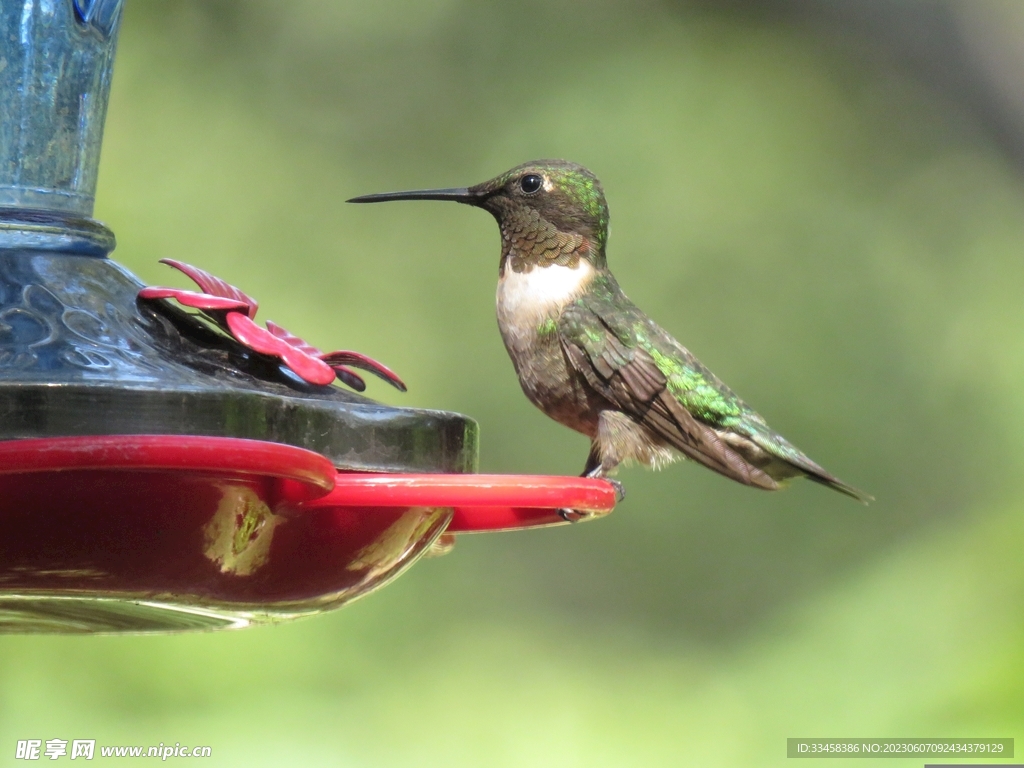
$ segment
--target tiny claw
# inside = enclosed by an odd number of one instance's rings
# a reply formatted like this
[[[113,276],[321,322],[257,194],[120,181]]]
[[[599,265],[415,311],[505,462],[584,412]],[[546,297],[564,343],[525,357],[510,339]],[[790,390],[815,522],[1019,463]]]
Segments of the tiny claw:
[[[622,502],[625,498],[626,495],[624,486],[620,481],[605,477],[600,479],[602,479],[612,485],[615,490],[616,498],[616,502]]]
[[[624,500],[626,495],[624,485],[619,481],[607,476],[606,471],[600,464],[593,469],[584,472],[581,477],[593,479],[598,479],[608,483],[613,486],[616,494],[616,503],[620,502]]]
[[[575,523],[588,517],[586,513],[571,509],[565,508],[560,508],[555,511],[566,522],[571,523]]]

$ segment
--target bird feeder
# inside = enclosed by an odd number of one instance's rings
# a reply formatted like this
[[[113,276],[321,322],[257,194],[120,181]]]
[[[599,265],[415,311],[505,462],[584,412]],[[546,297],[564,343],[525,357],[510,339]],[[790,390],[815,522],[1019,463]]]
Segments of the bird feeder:
[[[133,632],[223,628],[283,620],[336,608],[387,583],[454,534],[560,524],[568,517],[598,517],[614,507],[614,490],[604,481],[576,478],[478,475],[476,422],[461,413],[385,406],[330,382],[362,387],[355,366],[400,383],[389,370],[354,352],[321,353],[277,326],[255,323],[255,300],[201,270],[173,262],[200,282],[200,293],[147,287],[108,256],[116,244],[110,230],[90,217],[122,0],[15,0],[0,3],[3,62],[0,72],[0,527],[0,632]]]

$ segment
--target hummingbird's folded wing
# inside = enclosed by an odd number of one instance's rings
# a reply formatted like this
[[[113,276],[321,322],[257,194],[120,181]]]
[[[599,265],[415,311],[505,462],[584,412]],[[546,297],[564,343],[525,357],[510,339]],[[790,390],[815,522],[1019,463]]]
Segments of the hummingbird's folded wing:
[[[599,302],[576,302],[565,309],[559,322],[559,336],[569,364],[586,379],[588,383],[620,411],[646,427],[669,445],[688,457],[738,482],[769,490],[778,489],[778,482],[748,461],[724,441],[712,426],[695,417],[669,388],[667,378],[658,365],[653,353],[636,343],[633,325],[648,322],[637,308],[617,302],[614,311],[602,312]]]

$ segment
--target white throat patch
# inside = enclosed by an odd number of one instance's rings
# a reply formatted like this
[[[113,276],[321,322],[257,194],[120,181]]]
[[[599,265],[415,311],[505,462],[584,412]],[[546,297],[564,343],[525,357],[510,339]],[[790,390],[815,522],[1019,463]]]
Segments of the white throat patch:
[[[562,265],[536,266],[528,272],[518,273],[508,268],[499,281],[497,289],[497,309],[499,324],[503,329],[533,329],[545,320],[557,316],[563,307],[578,296],[585,288],[596,272],[593,267],[586,259],[580,259],[575,268]]]

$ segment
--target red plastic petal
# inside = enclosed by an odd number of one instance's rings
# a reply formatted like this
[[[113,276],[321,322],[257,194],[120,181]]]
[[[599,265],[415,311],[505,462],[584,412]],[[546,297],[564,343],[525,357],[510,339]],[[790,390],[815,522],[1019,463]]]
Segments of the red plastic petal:
[[[161,262],[181,271],[192,279],[205,293],[224,298],[233,299],[246,305],[248,317],[254,317],[258,308],[258,302],[234,286],[202,269],[173,259],[162,259]]]
[[[209,294],[165,287],[148,287],[139,291],[138,297],[149,300],[173,298],[183,305],[202,310],[247,312],[249,305],[241,301]]]
[[[340,381],[351,388],[358,392],[363,392],[366,388],[365,381],[357,374],[344,366],[339,365],[331,366]]]
[[[348,351],[337,351],[326,354],[304,340],[291,333],[281,326],[268,320],[265,325],[271,334],[292,346],[306,353],[317,357],[329,365],[336,373],[338,378],[346,385],[359,392],[365,391],[366,383],[358,374],[346,367],[346,363],[369,371],[390,383],[401,391],[406,391],[406,386],[398,376],[384,365],[360,353]]]
[[[226,322],[233,336],[241,343],[260,353],[279,358],[294,372],[309,384],[328,385],[335,380],[335,372],[330,366],[318,359],[289,344],[258,325],[249,317],[239,312],[229,312],[226,317]]]
[[[407,387],[400,377],[390,369],[377,361],[365,355],[355,352],[343,350],[339,350],[320,355],[320,359],[335,369],[346,365],[356,367],[369,372],[381,378],[403,392],[407,391]]]
[[[150,287],[142,289],[138,295],[144,299],[174,298],[183,305],[209,312],[216,323],[227,328],[238,341],[257,352],[278,358],[301,378],[312,384],[327,385],[337,378],[356,391],[363,392],[366,386],[362,378],[345,365],[351,365],[368,371],[388,382],[401,391],[407,391],[406,385],[393,371],[373,359],[359,353],[348,351],[336,351],[325,355],[317,348],[273,322],[267,321],[265,330],[252,321],[258,307],[257,301],[235,287],[200,268],[172,259],[164,259],[160,261],[186,274],[203,289],[203,293],[163,287]]]
[[[320,350],[299,337],[296,336],[277,324],[267,319],[266,324],[267,330],[276,337],[301,350],[307,353],[318,357],[322,354]]]

